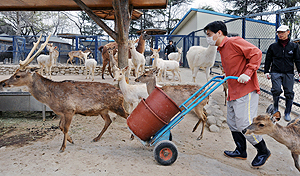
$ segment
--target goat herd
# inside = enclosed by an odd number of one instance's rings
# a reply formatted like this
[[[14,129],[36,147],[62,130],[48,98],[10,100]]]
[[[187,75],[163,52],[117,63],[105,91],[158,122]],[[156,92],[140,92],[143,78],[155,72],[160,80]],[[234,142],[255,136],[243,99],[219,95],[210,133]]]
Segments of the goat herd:
[[[149,71],[144,72],[145,60],[143,53],[145,49],[145,40],[148,36],[144,32],[140,38],[134,41],[129,41],[129,54],[128,67],[121,69],[118,68],[117,53],[117,43],[110,43],[99,48],[102,53],[103,58],[102,77],[104,80],[104,70],[107,64],[111,76],[115,78],[119,84],[119,88],[107,83],[95,82],[63,81],[58,82],[44,77],[35,71],[40,69],[40,73],[45,66],[47,74],[51,76],[51,68],[58,56],[58,52],[52,44],[48,44],[50,35],[33,56],[31,56],[39,44],[41,36],[24,61],[20,61],[20,68],[8,79],[1,81],[2,87],[21,86],[27,86],[29,91],[33,97],[53,110],[54,113],[60,116],[59,126],[64,135],[63,143],[60,149],[61,153],[65,150],[67,141],[73,143],[72,139],[68,134],[72,118],[76,114],[91,116],[101,115],[105,122],[105,124],[99,135],[92,140],[98,141],[110,125],[112,121],[108,112],[110,111],[126,119],[140,100],[147,97],[154,89],[156,85],[156,75],[158,75],[159,81],[162,81],[162,74],[166,80],[167,70],[173,73],[172,81],[174,81],[176,72],[179,81],[181,81],[179,66],[179,61],[181,57],[182,49],[177,47],[179,53],[171,53],[168,60],[164,60],[158,57],[160,49],[151,49],[153,53],[151,57],[154,58],[153,69]],[[209,69],[213,66],[216,55],[216,47],[212,46],[206,48],[199,46],[193,46],[187,53],[187,60],[192,70],[193,82],[200,67],[206,68],[206,78],[208,79],[209,73]],[[180,85],[167,85],[160,88],[179,106],[194,93],[202,87],[195,85]],[[199,119],[193,130],[194,132],[202,121],[202,129],[200,135],[197,139],[201,140],[206,120],[206,113],[204,107],[210,99],[208,97],[193,109]],[[70,58],[68,61],[72,62],[73,57],[84,58],[85,66],[93,73],[97,63],[94,59],[87,59],[90,51],[82,52],[72,52],[69,53]],[[49,55],[40,55],[37,59],[40,68],[28,67],[28,65],[46,46],[49,51]],[[129,74],[133,67],[136,80],[134,81],[144,83],[132,85],[126,79],[126,74]],[[291,150],[297,169],[299,170],[298,158],[299,146],[294,148],[287,145]],[[124,102],[128,104],[129,108],[125,111]],[[260,134],[264,133],[260,125]],[[135,48],[135,43],[139,44]],[[250,132],[255,132],[252,128]],[[298,121],[292,124],[293,125],[299,122]],[[255,122],[259,119],[254,119]]]

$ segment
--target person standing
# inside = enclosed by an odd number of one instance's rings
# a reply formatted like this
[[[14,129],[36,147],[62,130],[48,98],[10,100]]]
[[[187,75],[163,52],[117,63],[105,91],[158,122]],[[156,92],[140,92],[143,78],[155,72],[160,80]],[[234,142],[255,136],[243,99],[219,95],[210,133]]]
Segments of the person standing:
[[[278,41],[270,45],[267,51],[264,70],[265,75],[267,79],[271,79],[272,85],[271,91],[273,96],[273,100],[274,112],[277,112],[278,110],[279,97],[282,92],[281,85],[284,91],[284,95],[286,99],[285,106],[284,119],[289,122],[291,119],[290,115],[292,107],[294,95],[293,89],[294,81],[294,62],[299,74],[300,72],[300,56],[299,47],[296,43],[292,43],[289,38],[290,31],[288,26],[282,24],[277,30]]]
[[[168,55],[173,52],[176,52],[176,49],[174,45],[173,46],[173,42],[171,39],[169,42],[169,46],[168,44],[165,49],[165,55],[167,59],[168,57]]]
[[[222,65],[226,76],[237,76],[238,80],[231,79],[227,80],[228,84],[227,123],[232,134],[233,139],[236,145],[236,149],[233,151],[224,151],[225,156],[244,160],[247,158],[246,145],[246,139],[257,149],[257,154],[251,163],[252,167],[257,168],[263,166],[272,153],[267,148],[266,144],[261,135],[245,135],[241,132],[252,123],[254,117],[257,115],[258,103],[260,91],[257,74],[257,70],[261,64],[262,52],[257,47],[240,37],[227,37],[227,28],[224,22],[220,21],[214,21],[205,26],[204,31],[207,36],[207,42],[209,45],[218,46],[218,50],[221,56]]]

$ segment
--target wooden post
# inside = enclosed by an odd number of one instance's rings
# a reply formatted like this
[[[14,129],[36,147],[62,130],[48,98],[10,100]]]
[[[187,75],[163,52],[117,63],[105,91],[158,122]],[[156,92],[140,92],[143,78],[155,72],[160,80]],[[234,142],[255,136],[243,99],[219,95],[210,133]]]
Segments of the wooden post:
[[[128,43],[129,37],[128,39],[129,33],[129,28],[131,20],[131,15],[133,10],[133,6],[129,4],[129,0],[113,0],[113,5],[112,3],[115,13],[115,20],[116,24],[114,25],[118,28],[116,28],[118,48],[118,64],[119,68],[124,68],[129,65],[128,64]]]

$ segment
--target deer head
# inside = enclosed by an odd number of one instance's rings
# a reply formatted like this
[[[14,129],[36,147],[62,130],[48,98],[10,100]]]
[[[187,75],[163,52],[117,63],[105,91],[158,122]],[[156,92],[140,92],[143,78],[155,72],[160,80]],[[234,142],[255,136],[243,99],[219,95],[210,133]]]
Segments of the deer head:
[[[274,129],[276,122],[278,122],[280,120],[281,116],[280,112],[278,111],[272,115],[267,115],[269,114],[264,115],[260,115],[256,117],[253,119],[253,123],[245,129],[244,128],[243,133],[247,134],[251,134],[253,133],[258,135],[267,134],[271,134]]]
[[[159,58],[159,52],[161,48],[157,49],[150,48],[153,53],[150,57],[153,58]]]
[[[181,54],[182,54],[182,47],[178,48],[177,46],[178,53]]]

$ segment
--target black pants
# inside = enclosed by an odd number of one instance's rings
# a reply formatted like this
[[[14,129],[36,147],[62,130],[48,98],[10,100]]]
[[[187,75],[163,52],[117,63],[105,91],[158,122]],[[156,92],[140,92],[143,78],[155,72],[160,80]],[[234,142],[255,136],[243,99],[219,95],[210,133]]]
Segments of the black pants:
[[[284,91],[284,95],[287,100],[293,100],[294,96],[293,86],[294,84],[294,74],[276,73],[270,73],[271,75],[272,86],[271,91],[273,96],[280,96],[280,95],[282,92],[281,86],[282,86]]]

